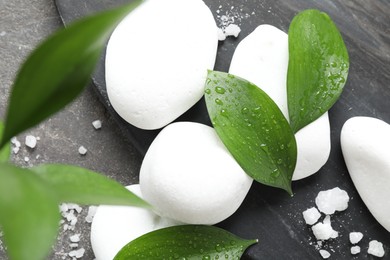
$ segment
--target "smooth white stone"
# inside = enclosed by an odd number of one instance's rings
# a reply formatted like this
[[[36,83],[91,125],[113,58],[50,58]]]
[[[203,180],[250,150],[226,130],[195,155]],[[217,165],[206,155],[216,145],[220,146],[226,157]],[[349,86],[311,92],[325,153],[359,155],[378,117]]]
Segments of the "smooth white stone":
[[[106,54],[106,81],[108,97],[116,112],[129,123],[139,128],[146,129],[158,129],[168,124],[185,112],[202,97],[208,69],[213,69],[217,52],[218,40],[218,30],[211,11],[202,0],[147,0],[139,7],[128,15],[116,28],[109,41]]]
[[[241,204],[249,190],[253,180],[245,173],[225,147],[217,135],[214,129],[208,126],[197,123],[187,122],[179,122],[171,124],[163,129],[152,143],[144,158],[140,172],[140,184],[143,196],[153,207],[159,215],[168,217],[183,222],[191,224],[205,224],[209,225],[217,223],[225,219],[234,213]]]
[[[341,145],[344,158],[351,178],[360,196],[372,214],[381,225],[390,232],[390,175],[390,125],[379,119],[368,117],[355,117],[348,120],[344,125],[341,132]]]
[[[236,49],[230,66],[229,73],[239,76],[255,84],[269,95],[274,100],[288,121],[287,89],[286,84],[287,80],[288,58],[288,35],[275,27],[270,25],[260,25],[249,35],[240,42]],[[298,180],[307,177],[315,173],[327,162],[330,152],[330,126],[327,112],[319,118],[296,133],[296,137],[298,153],[296,166],[292,180]]]
[[[125,206],[111,206],[103,205],[98,207],[92,222],[91,231],[91,242],[94,253],[97,260],[112,260],[119,251],[129,242],[145,234],[155,230],[171,226],[180,225],[180,223],[176,221],[160,217],[150,210],[135,207]],[[135,185],[127,186],[127,188],[141,198],[142,196],[139,185]]]

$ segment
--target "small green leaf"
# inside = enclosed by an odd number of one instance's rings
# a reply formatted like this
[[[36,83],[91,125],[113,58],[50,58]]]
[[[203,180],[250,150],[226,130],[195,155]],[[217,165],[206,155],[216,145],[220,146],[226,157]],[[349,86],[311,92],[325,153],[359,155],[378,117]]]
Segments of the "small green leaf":
[[[69,165],[53,164],[46,164],[31,168],[31,170],[38,174],[42,178],[56,191],[59,201],[64,202],[70,202],[82,204],[91,204],[124,205],[142,207],[151,207],[145,201],[135,195],[120,184],[113,180],[105,176],[83,168]]]
[[[115,256],[114,260],[141,259],[184,259],[188,260],[193,259],[239,259],[248,246],[258,242],[255,240],[244,240],[222,229],[212,226],[190,225],[170,227],[148,233],[132,241],[122,248],[120,252]]]
[[[4,233],[4,239],[10,259],[21,259],[38,260],[45,259],[53,244],[56,238],[60,216],[57,203],[51,189],[38,177],[29,170],[15,167],[1,162],[0,167],[0,225]]]
[[[287,85],[288,101],[288,106],[290,118],[290,123],[293,130],[295,132],[314,121],[331,108],[340,96],[347,79],[349,67],[349,59],[347,50],[339,31],[328,15],[317,10],[307,10],[298,14],[293,20],[290,25],[289,32],[289,59]]]
[[[4,147],[0,149],[0,163],[3,162],[7,162],[9,160],[11,152],[11,147],[9,143],[6,143]],[[0,124],[0,139],[3,133],[4,127],[4,125],[1,121]]]
[[[133,0],[131,3],[119,8],[108,11],[82,19],[65,29],[60,30],[40,45],[29,57],[20,69],[13,86],[6,118],[6,125],[3,138],[0,147],[13,136],[33,126],[59,110],[72,101],[82,90],[88,82],[108,38],[121,19],[142,2],[142,0]]]
[[[292,195],[291,186],[291,181],[296,162],[297,154],[296,144],[294,135],[287,121],[280,110],[270,97],[263,91],[259,88],[246,80],[230,74],[213,71],[209,71],[205,88],[205,96],[208,112],[214,127],[217,133],[227,148],[246,173],[257,181],[267,185],[284,189]]]

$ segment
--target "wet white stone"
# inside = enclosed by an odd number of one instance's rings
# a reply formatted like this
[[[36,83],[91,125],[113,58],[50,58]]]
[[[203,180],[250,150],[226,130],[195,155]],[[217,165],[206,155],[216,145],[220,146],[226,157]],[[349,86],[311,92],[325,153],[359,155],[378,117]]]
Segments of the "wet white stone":
[[[189,224],[215,224],[225,219],[234,213],[241,204],[249,190],[253,180],[245,173],[225,147],[213,128],[202,124],[187,122],[172,123],[163,129],[153,142],[146,154],[140,169],[140,184],[143,196],[154,208],[158,214]]]
[[[259,26],[249,35],[240,42],[234,53],[230,67],[229,73],[245,78],[256,85],[268,94],[278,106],[288,121],[289,118],[287,100],[287,89],[286,85],[287,79],[288,57],[288,35],[282,31],[273,26],[264,24]],[[297,132],[295,136],[296,138],[298,151],[296,168],[293,174],[293,180],[298,180],[309,176],[317,172],[326,162],[329,156],[331,147],[330,140],[330,126],[327,112],[321,117]]]
[[[390,232],[390,188],[390,148],[390,125],[383,121],[378,119],[367,117],[355,117],[348,120],[344,125],[341,132],[341,145],[344,158],[351,178],[360,196],[372,214],[381,225]]]
[[[126,17],[115,30],[108,43],[106,55],[106,81],[109,100],[118,114],[128,122],[136,127],[144,129],[158,129],[173,121],[196,103],[203,95],[205,82],[208,69],[213,69],[215,61],[218,43],[218,30],[212,13],[202,0],[165,0],[148,0]]]

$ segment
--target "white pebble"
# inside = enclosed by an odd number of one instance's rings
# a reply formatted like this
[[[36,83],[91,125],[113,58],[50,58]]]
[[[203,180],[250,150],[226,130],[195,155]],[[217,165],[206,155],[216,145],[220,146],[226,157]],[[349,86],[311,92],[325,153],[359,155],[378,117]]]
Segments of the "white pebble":
[[[93,127],[97,130],[101,128],[102,126],[102,122],[100,120],[96,120],[92,122]]]
[[[224,29],[224,33],[226,37],[231,36],[238,37],[238,36],[241,31],[240,27],[238,25],[234,24],[230,24]]]
[[[331,255],[327,250],[322,249],[320,250],[319,251],[319,252],[322,258],[325,259],[329,258]]]
[[[320,191],[317,196],[315,200],[315,202],[319,210],[324,213],[328,215],[335,213],[335,211],[342,211],[348,208],[349,197],[346,191],[339,189],[341,188],[335,187],[335,188],[324,191]]]
[[[360,253],[361,251],[361,250],[360,246],[352,246],[350,250],[352,255],[355,255]]]
[[[84,146],[80,146],[78,150],[79,154],[82,155],[86,155],[87,151],[88,151]]]
[[[94,215],[96,214],[97,206],[90,206],[88,210],[88,213],[85,219],[87,223],[92,223]]]
[[[78,243],[80,240],[80,234],[76,234],[69,237],[69,238],[72,243]]]
[[[334,230],[333,229],[331,225],[330,216],[326,216],[323,222],[322,223],[320,222],[313,226],[312,225],[312,229],[313,233],[317,240],[327,240],[331,238],[335,238],[338,237],[338,232]]]
[[[36,137],[35,137],[31,135],[27,135],[25,139],[25,145],[30,148],[32,148],[32,149],[36,147],[37,141]]]
[[[360,242],[363,237],[363,234],[360,232],[350,232],[349,237],[350,243],[352,244],[356,244]]]
[[[68,254],[70,257],[81,258],[84,256],[85,250],[84,248],[80,248],[80,249],[69,252],[69,254]]]
[[[373,240],[369,242],[368,254],[375,255],[373,256],[379,257],[383,257],[385,253],[384,250],[383,245],[382,243],[377,241],[378,240]]]
[[[314,207],[313,207],[306,210],[302,213],[303,215],[304,221],[305,219],[306,224],[311,225],[315,224],[321,216],[320,212]]]

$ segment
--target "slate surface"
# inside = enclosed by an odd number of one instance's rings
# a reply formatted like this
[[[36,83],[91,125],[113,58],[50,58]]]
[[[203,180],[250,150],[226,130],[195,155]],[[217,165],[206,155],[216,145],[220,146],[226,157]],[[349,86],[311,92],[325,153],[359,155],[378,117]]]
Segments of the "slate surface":
[[[390,91],[389,87],[390,77],[390,40],[389,35],[390,15],[390,5],[388,1],[307,1],[301,0],[285,1],[225,0],[217,1],[207,0],[206,3],[212,10],[218,24],[222,21],[217,12],[235,18],[235,23],[240,25],[242,32],[237,39],[229,39],[219,44],[216,70],[227,71],[234,49],[241,40],[259,25],[264,23],[271,24],[287,32],[290,21],[297,12],[310,8],[316,8],[328,13],[340,29],[349,51],[351,66],[348,82],[340,99],[329,113],[331,123],[332,149],[329,161],[317,174],[304,180],[293,183],[294,197],[290,198],[284,191],[269,188],[259,184],[254,184],[240,209],[229,219],[218,225],[244,238],[259,238],[260,243],[252,247],[245,253],[243,259],[321,259],[314,237],[307,226],[303,223],[301,212],[314,205],[314,199],[319,191],[338,186],[348,192],[351,198],[348,210],[334,215],[332,219],[333,227],[339,232],[340,238],[326,242],[321,247],[331,252],[333,259],[351,259],[348,235],[350,231],[361,231],[365,236],[361,243],[362,253],[352,259],[363,259],[372,258],[365,253],[370,239],[376,239],[384,243],[387,257],[389,257],[390,237],[389,233],[375,221],[359,197],[352,183],[342,158],[339,140],[341,127],[348,118],[355,116],[373,116],[390,123]],[[104,81],[104,56],[103,56],[93,79],[101,100],[116,120],[124,134],[143,154],[158,131],[145,131],[134,128],[122,120],[113,110],[108,101]],[[106,0],[57,0],[56,3],[62,19],[65,24],[75,19],[125,2],[121,0],[110,1]],[[209,124],[203,100],[178,120],[190,120]]]

